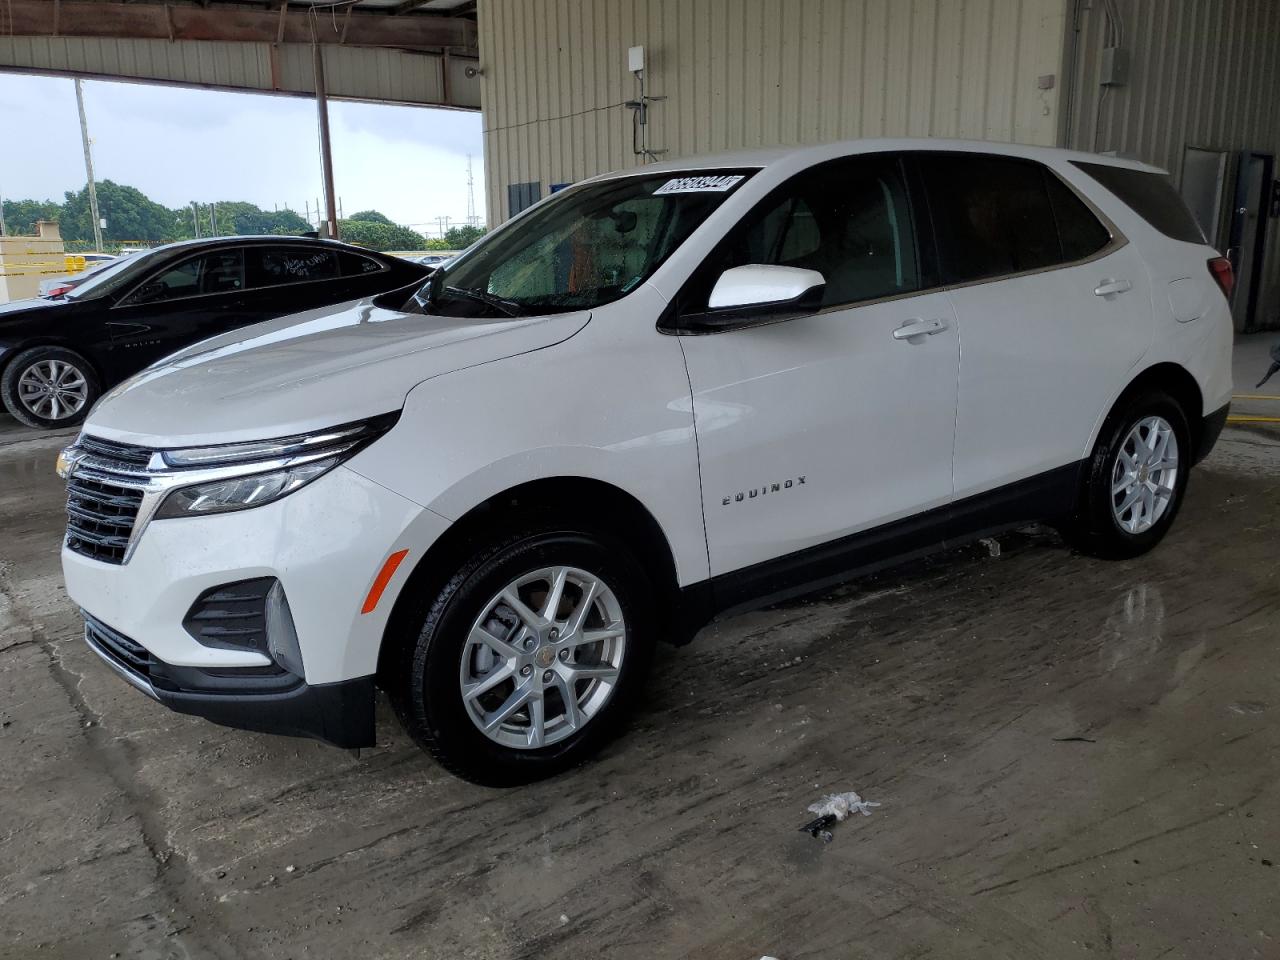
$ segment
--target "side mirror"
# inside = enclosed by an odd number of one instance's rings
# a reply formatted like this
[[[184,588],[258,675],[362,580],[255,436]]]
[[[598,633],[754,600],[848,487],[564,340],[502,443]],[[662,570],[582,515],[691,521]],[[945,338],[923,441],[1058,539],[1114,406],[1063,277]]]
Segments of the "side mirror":
[[[729,269],[722,274],[713,289],[708,302],[709,310],[752,307],[771,307],[781,305],[797,305],[801,299],[816,300],[820,305],[825,279],[818,271],[785,266],[752,264]]]
[[[819,271],[776,265],[752,264],[731,268],[723,273],[714,286],[705,312],[682,317],[680,325],[692,330],[715,331],[771,323],[812,314],[821,309],[826,280]]]

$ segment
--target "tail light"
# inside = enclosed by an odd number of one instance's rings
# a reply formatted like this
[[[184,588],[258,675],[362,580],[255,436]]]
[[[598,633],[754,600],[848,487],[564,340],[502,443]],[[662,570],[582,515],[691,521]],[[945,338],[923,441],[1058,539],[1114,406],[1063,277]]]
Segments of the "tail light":
[[[52,287],[45,295],[46,297],[51,298],[58,297],[63,295],[73,288],[74,284],[65,284]]]
[[[1234,286],[1234,272],[1230,261],[1224,257],[1216,257],[1208,261],[1208,270],[1226,297],[1230,299]]]

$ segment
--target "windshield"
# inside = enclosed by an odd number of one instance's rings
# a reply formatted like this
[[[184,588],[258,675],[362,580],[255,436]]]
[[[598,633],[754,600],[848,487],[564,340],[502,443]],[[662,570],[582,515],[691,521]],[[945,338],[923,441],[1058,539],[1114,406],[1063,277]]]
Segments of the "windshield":
[[[65,294],[66,299],[73,300],[94,298],[111,292],[134,281],[140,272],[148,268],[155,263],[163,256],[172,252],[163,249],[124,255],[117,261],[96,270]]]
[[[706,170],[617,178],[570,188],[546,201],[506,229],[481,242],[435,275],[413,304],[425,312],[453,315],[531,315],[591,309],[621,298],[647,279],[754,170]]]

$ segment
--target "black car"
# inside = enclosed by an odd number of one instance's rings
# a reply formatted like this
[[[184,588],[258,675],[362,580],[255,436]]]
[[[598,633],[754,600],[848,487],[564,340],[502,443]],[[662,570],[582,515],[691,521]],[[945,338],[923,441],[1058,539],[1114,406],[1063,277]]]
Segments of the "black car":
[[[0,306],[0,396],[11,415],[29,426],[47,428],[73,425],[82,420],[101,392],[165,356],[198,341],[257,322],[313,308],[378,294],[422,281],[433,269],[401,259],[328,240],[276,237],[218,238],[179,242],[132,255],[93,274],[61,297],[20,301]]]

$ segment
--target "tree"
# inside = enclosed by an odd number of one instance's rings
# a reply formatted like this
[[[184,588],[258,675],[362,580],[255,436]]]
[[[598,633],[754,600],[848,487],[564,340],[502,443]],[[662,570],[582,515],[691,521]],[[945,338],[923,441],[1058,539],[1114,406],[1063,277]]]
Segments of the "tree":
[[[299,234],[314,229],[301,216],[291,210],[277,211],[265,211],[251,203],[240,201],[218,201],[214,206],[218,234],[225,235]]]
[[[8,235],[35,235],[36,231],[35,225],[38,220],[59,220],[63,208],[55,201],[39,201],[31,199],[23,200],[4,200],[3,205],[3,217]]]
[[[218,201],[213,204],[216,224],[211,221],[210,203],[195,201],[201,237],[216,235],[300,235],[314,229],[305,219],[292,210],[266,211],[251,203],[240,201]],[[178,238],[194,237],[193,214],[191,203],[171,211],[178,224]]]
[[[385,223],[352,219],[339,221],[339,229],[342,240],[378,251],[400,250],[405,251],[426,249],[426,241],[421,235],[407,228]]]
[[[348,220],[377,223],[394,226],[394,222],[383,214],[375,210],[366,210],[353,214]]]
[[[107,221],[107,227],[103,232],[104,239],[158,243],[178,238],[180,228],[175,219],[175,212],[151,200],[135,188],[117,184],[110,180],[103,180],[96,185],[99,215]],[[67,240],[92,240],[93,228],[86,187],[77,192],[68,192],[59,221],[61,234]]]
[[[487,232],[485,227],[465,225],[449,228],[443,235],[447,245],[447,249],[460,250],[467,248]]]

